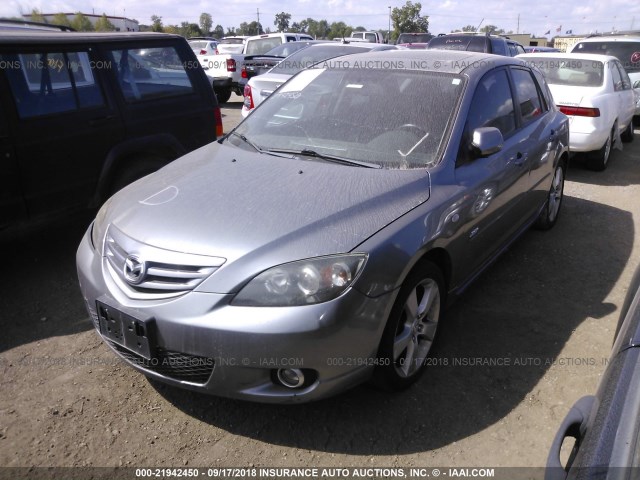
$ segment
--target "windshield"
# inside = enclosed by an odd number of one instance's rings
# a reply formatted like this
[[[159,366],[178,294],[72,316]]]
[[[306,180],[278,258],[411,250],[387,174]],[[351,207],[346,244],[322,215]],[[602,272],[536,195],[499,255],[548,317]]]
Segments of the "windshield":
[[[574,53],[591,53],[615,56],[619,59],[627,73],[636,72],[640,72],[640,42],[608,41],[595,41],[593,42],[586,42],[578,43],[571,52]]]
[[[276,47],[282,44],[282,38],[278,36],[279,37],[273,37],[259,38],[248,41],[246,47],[246,55],[262,55]]]
[[[467,51],[484,52],[487,50],[487,37],[483,36],[463,35],[445,35],[443,36],[435,37],[430,40],[428,46],[429,49],[439,49]]]
[[[436,165],[447,139],[448,126],[454,116],[465,81],[461,76],[436,72],[428,72],[389,68],[345,68],[348,60],[333,61],[316,68],[303,71],[281,87],[239,125],[227,141],[241,148],[264,153],[288,153],[311,161],[324,161],[323,155],[389,169],[423,168]]]
[[[220,40],[219,39],[219,43],[224,44],[242,44],[244,43],[244,39],[240,38],[224,38]]]
[[[368,48],[360,46],[328,44],[304,49],[296,52],[281,62],[270,71],[273,73],[288,75],[292,75],[304,69],[312,66],[321,61],[344,55],[358,53],[362,53],[370,51]]]
[[[533,65],[542,71],[546,79],[547,83],[554,85],[566,85],[586,87],[597,87],[602,86],[604,77],[604,66],[603,62],[590,60],[586,61],[573,59],[559,58],[554,58],[551,56],[543,57],[528,57],[524,60],[530,65]]]
[[[418,33],[412,34],[402,33],[398,38],[396,42],[397,44],[410,43],[426,43],[433,38],[433,35],[428,33]]]
[[[299,50],[303,49],[309,46],[312,43],[308,42],[288,42],[281,45],[265,53],[265,55],[272,56],[283,57],[283,58],[288,56]]]

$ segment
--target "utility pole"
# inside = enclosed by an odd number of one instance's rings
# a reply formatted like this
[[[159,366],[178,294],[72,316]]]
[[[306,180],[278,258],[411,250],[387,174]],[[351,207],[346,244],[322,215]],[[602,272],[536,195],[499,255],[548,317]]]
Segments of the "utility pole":
[[[259,14],[259,8],[257,8],[257,30],[258,30],[256,34],[259,35],[260,33],[260,25]]]
[[[519,26],[520,14],[518,14],[517,25],[517,34],[519,34]]]
[[[387,44],[390,44],[390,35],[391,17],[391,6],[389,6],[388,9],[389,9],[388,26],[388,31]]]

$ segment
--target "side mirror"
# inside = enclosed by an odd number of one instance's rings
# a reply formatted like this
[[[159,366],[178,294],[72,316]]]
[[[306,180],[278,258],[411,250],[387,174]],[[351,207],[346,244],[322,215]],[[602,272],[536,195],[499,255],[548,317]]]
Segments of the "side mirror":
[[[485,157],[496,153],[502,149],[503,145],[503,137],[500,131],[494,127],[482,127],[474,130],[472,136],[472,141],[471,145],[476,154],[481,157]]]

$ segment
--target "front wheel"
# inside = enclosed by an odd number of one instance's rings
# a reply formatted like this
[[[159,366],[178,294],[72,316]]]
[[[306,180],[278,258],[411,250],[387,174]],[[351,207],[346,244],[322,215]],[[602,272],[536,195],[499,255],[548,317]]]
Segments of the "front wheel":
[[[440,269],[428,260],[419,264],[403,283],[386,325],[379,348],[378,357],[379,363],[374,372],[373,383],[381,388],[394,391],[406,388],[416,381],[425,370],[427,359],[432,347],[443,309],[444,289],[444,281]]]
[[[552,228],[557,221],[560,211],[563,198],[563,194],[565,174],[565,167],[563,162],[561,161],[556,168],[547,199],[544,207],[535,223],[535,228],[542,230],[547,230]]]

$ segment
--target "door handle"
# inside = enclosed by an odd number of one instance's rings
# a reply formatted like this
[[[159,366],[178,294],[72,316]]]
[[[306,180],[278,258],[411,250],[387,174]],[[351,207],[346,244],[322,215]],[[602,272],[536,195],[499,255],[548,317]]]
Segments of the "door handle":
[[[106,115],[108,116],[100,117],[89,120],[88,124],[91,126],[98,126],[107,122],[110,120],[114,119],[116,117],[113,115]]]
[[[527,158],[527,154],[523,154],[522,152],[518,152],[514,158],[512,158],[513,163],[517,166],[521,166],[526,162]]]

